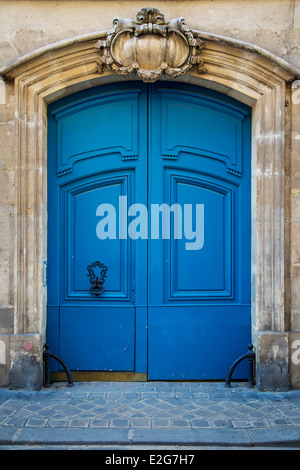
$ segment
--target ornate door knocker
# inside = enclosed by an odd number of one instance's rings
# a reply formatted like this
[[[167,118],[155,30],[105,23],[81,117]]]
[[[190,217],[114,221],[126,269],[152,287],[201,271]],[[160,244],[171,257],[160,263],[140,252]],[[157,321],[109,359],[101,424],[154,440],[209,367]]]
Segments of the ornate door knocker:
[[[101,295],[104,293],[104,289],[103,285],[107,276],[106,274],[109,268],[99,261],[96,261],[92,263],[87,267],[88,273],[87,277],[88,276],[90,280],[91,286],[89,290],[89,293],[96,296]],[[93,268],[96,268],[94,267],[99,267],[100,271],[100,278],[96,276]]]

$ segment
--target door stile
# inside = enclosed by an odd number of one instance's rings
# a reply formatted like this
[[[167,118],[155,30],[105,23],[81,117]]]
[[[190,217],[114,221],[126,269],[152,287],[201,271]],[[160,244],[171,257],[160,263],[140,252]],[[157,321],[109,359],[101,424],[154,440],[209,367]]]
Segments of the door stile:
[[[147,317],[147,306],[148,284],[147,272],[148,252],[148,240],[139,238],[131,241],[135,246],[136,253],[135,256],[134,279],[135,285],[132,292],[132,302],[136,309],[135,326],[135,373],[147,373],[147,342],[148,338]],[[141,83],[138,84],[142,91],[139,96],[139,110],[138,159],[137,172],[135,182],[135,195],[133,199],[135,204],[141,204],[147,208],[148,206],[148,114],[147,110],[148,104],[148,85]],[[133,217],[128,217],[128,225],[133,219]]]

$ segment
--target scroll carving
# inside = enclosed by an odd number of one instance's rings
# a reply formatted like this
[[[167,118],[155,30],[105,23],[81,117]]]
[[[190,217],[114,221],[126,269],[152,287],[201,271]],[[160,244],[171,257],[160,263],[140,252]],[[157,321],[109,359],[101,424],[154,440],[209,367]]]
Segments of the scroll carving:
[[[99,40],[96,45],[99,50],[99,58],[97,62],[96,71],[101,74],[105,67],[114,72],[125,77],[136,72],[139,77],[146,82],[154,82],[164,74],[169,77],[175,78],[186,73],[195,66],[200,74],[205,71],[201,51],[204,44],[199,38],[195,38],[193,32],[184,24],[184,17],[166,22],[163,14],[154,8],[143,8],[136,16],[135,20],[119,18],[114,19],[112,29],[108,31],[104,40]]]

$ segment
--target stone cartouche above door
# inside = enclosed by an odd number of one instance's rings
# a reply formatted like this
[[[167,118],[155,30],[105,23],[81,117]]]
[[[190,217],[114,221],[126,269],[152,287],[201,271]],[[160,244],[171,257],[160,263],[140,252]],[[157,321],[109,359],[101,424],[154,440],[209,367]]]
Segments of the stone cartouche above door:
[[[164,75],[173,78],[186,74],[192,67],[196,67],[200,74],[205,71],[201,53],[204,43],[200,38],[194,37],[193,32],[185,25],[183,17],[166,22],[164,15],[154,8],[143,8],[136,16],[135,20],[120,18],[113,19],[113,28],[108,31],[105,38],[98,41],[96,46],[99,50],[99,56],[96,69],[102,75],[104,66],[116,73],[125,77],[134,73],[146,82],[153,82]]]

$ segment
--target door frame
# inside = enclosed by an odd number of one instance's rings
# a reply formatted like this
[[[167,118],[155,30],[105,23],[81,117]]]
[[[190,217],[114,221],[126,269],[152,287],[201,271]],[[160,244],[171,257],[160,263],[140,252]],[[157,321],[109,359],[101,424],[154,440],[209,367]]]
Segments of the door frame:
[[[102,155],[98,163],[97,177],[88,165],[89,159],[78,156],[72,158],[72,172],[71,165],[64,161],[65,166],[62,171],[63,156],[60,152],[61,142],[65,142],[63,130],[65,125],[69,125],[70,113],[72,118],[78,120],[76,112],[84,110],[95,110],[96,105],[119,102],[122,96],[127,99],[134,99],[140,116],[138,127],[139,131],[136,137],[139,147],[138,155],[132,163],[123,161],[122,171],[142,171],[145,177],[145,171],[147,167],[147,185],[157,173],[156,169],[160,167],[165,179],[167,173],[175,171],[177,179],[193,181],[198,178],[198,186],[202,182],[206,188],[218,188],[224,195],[225,187],[230,195],[226,203],[235,208],[235,215],[231,220],[238,220],[240,216],[239,204],[234,203],[235,186],[239,186],[240,205],[247,201],[247,218],[242,218],[247,227],[247,233],[243,227],[245,237],[241,238],[240,230],[236,229],[234,237],[239,247],[242,240],[248,240],[244,246],[247,260],[239,261],[239,268],[231,266],[230,271],[236,279],[234,283],[236,293],[232,292],[233,287],[228,285],[229,291],[212,293],[206,292],[194,293],[191,298],[191,293],[186,297],[187,292],[178,300],[168,292],[168,300],[164,301],[162,295],[159,296],[160,312],[160,316],[169,315],[167,312],[175,306],[175,310],[172,310],[172,320],[165,324],[168,332],[165,338],[169,338],[173,323],[177,323],[182,318],[183,312],[179,313],[180,308],[187,308],[184,313],[184,318],[197,304],[198,316],[198,322],[203,315],[202,311],[206,308],[215,309],[215,315],[219,316],[218,311],[222,309],[217,321],[211,326],[207,349],[211,344],[214,351],[221,348],[231,350],[231,356],[224,365],[224,360],[216,359],[216,363],[223,364],[218,366],[218,375],[215,371],[209,371],[207,365],[209,357],[214,357],[213,351],[208,352],[202,346],[202,353],[194,353],[194,357],[198,356],[198,360],[195,360],[193,367],[186,367],[185,375],[181,375],[177,377],[192,377],[191,372],[196,379],[195,371],[196,365],[198,369],[197,376],[207,380],[213,377],[220,379],[227,371],[228,361],[233,362],[238,354],[243,354],[243,349],[250,342],[250,338],[245,339],[245,333],[242,329],[244,322],[240,322],[240,328],[234,340],[233,339],[234,334],[223,319],[224,315],[228,320],[228,325],[240,318],[238,313],[230,317],[229,313],[240,308],[244,308],[247,319],[247,337],[250,330],[249,310],[250,298],[250,278],[249,274],[250,266],[250,245],[249,230],[250,208],[250,170],[250,136],[251,112],[249,108],[224,95],[205,89],[189,85],[159,81],[146,87],[138,81],[127,83],[121,83],[93,88],[84,91],[55,102],[48,107],[48,121],[49,131],[48,152],[52,159],[48,163],[48,170],[51,176],[48,182],[51,186],[48,190],[48,194],[51,198],[51,208],[49,200],[49,221],[51,216],[51,226],[49,226],[48,242],[49,250],[48,257],[49,261],[48,266],[49,277],[48,288],[51,288],[48,309],[48,318],[47,325],[51,324],[46,339],[50,344],[51,350],[56,354],[61,355],[72,369],[75,380],[81,381],[83,376],[88,380],[95,380],[98,376],[100,381],[116,376],[118,381],[122,376],[121,369],[117,372],[104,372],[93,367],[88,373],[83,366],[82,369],[74,359],[77,353],[80,341],[85,336],[80,327],[82,312],[78,313],[78,308],[85,308],[92,303],[94,308],[105,309],[100,316],[100,310],[97,315],[99,325],[101,317],[118,305],[122,307],[135,307],[135,329],[134,368],[123,369],[126,380],[136,380],[137,374],[145,374],[138,376],[150,379],[154,376],[150,374],[149,361],[155,351],[161,347],[165,340],[155,343],[153,337],[163,330],[162,324],[157,328],[152,329],[153,315],[158,306],[150,301],[149,280],[158,279],[158,286],[169,285],[163,281],[163,269],[158,271],[152,279],[150,274],[152,265],[150,253],[153,249],[149,228],[149,239],[131,243],[138,243],[137,249],[142,250],[147,257],[147,261],[142,262],[142,257],[134,258],[137,262],[132,261],[135,266],[136,274],[131,268],[131,273],[136,281],[131,286],[130,290],[134,287],[136,298],[134,305],[119,304],[121,298],[105,298],[101,297],[102,301],[95,306],[92,301],[93,297],[86,292],[77,297],[67,293],[63,294],[65,281],[58,284],[55,280],[60,278],[60,273],[68,279],[72,277],[69,271],[71,265],[59,260],[64,260],[66,247],[72,245],[71,238],[68,242],[64,241],[64,234],[67,226],[62,230],[63,225],[66,221],[64,216],[57,211],[66,210],[69,216],[73,211],[66,208],[67,202],[58,204],[57,197],[63,201],[66,194],[76,194],[80,191],[84,191],[85,184],[95,186],[95,181],[106,181],[110,173],[111,181],[118,180],[122,177],[115,175],[112,171],[121,171],[120,156],[124,161],[124,147],[114,148],[115,141],[110,139],[111,147],[107,148],[108,142],[104,146],[105,150],[97,150],[98,155]],[[237,154],[243,158],[243,163],[239,163],[242,173],[237,175],[231,175],[232,169],[228,171],[228,165],[223,165],[225,158],[218,153],[220,159],[214,169],[200,170],[195,159],[192,166],[182,168],[184,160],[188,158],[195,158],[193,152],[183,158],[178,166],[178,162],[173,159],[165,158],[160,137],[161,129],[166,129],[167,123],[165,115],[166,111],[165,106],[174,101],[178,104],[189,106],[193,105],[202,106],[200,118],[206,107],[209,107],[210,112],[217,111],[222,114],[223,118],[234,119],[237,127],[236,138],[239,142]],[[140,177],[138,177],[134,186],[136,193],[142,192],[144,199],[148,199],[148,212],[151,204],[151,193],[156,185],[149,187],[145,190],[145,182],[139,185]],[[52,378],[56,381],[63,380],[64,374],[56,361],[51,361]],[[76,173],[75,158],[85,163],[85,173]],[[91,353],[85,357],[92,359],[98,357],[97,364],[99,364],[99,357],[105,356],[105,352],[109,350],[109,343],[101,354]],[[78,335],[75,340],[68,340],[70,332],[76,320]],[[243,295],[243,301],[240,296],[241,285],[247,286],[247,301]],[[182,350],[186,350],[191,345],[199,344],[199,338],[186,343]],[[242,377],[247,377],[247,367],[243,364],[239,371]],[[164,250],[161,245],[155,259],[162,259]],[[215,334],[220,328],[223,321],[224,332],[216,339]],[[238,276],[238,271],[243,269],[247,265],[245,278]],[[79,363],[84,353],[89,349],[86,344],[78,358]],[[67,323],[62,320],[73,307],[71,315]],[[153,201],[163,201],[163,195],[156,196]],[[197,132],[195,130],[193,143],[196,149]],[[173,353],[166,352],[169,356],[168,363],[172,362]],[[98,342],[93,340],[93,344],[88,343],[91,350]],[[134,113],[133,121],[135,130],[137,113]],[[204,356],[208,356],[200,368],[201,361]],[[148,281],[141,281],[147,272]],[[184,326],[183,325],[173,334],[177,335]],[[140,287],[145,297],[140,299]],[[132,302],[132,296],[122,300]],[[176,367],[174,362],[172,377],[174,377]],[[209,129],[213,129],[215,121],[210,124]],[[189,147],[180,149],[189,153]],[[162,362],[161,357],[158,353],[158,363]],[[101,118],[105,125],[105,117],[103,113]],[[179,339],[179,342],[189,335],[184,335]],[[221,173],[214,174],[218,167]],[[237,257],[241,248],[235,251]],[[223,130],[222,138],[227,139]],[[72,344],[77,345],[74,352]],[[116,129],[120,129],[121,123],[118,124]],[[66,269],[70,274],[63,274]],[[105,324],[110,329],[110,322]],[[212,164],[217,161],[209,159]],[[148,342],[150,333],[152,341]],[[194,361],[189,360],[186,366]],[[108,366],[105,371],[112,370]],[[152,165],[155,160],[157,167]],[[58,197],[57,187],[61,196]],[[72,186],[71,193],[67,191]],[[242,227],[239,222],[236,227]],[[165,380],[175,380],[166,377]],[[204,184],[206,171],[207,179]],[[193,314],[189,319],[193,321]],[[107,335],[100,342],[104,342]],[[77,145],[76,147],[77,154],[79,151]],[[148,155],[145,160],[145,151]],[[70,281],[67,282],[70,290]],[[142,111],[147,111],[147,116]],[[160,126],[155,126],[158,121]],[[91,126],[86,126],[89,131]],[[224,178],[221,183],[219,178]],[[210,145],[203,147],[208,149]],[[163,158],[157,157],[163,154]],[[141,202],[139,198],[135,202]],[[71,307],[67,304],[71,301]],[[63,325],[61,331],[59,325]],[[96,331],[93,327],[90,331]],[[242,345],[240,351],[238,345]],[[80,121],[80,128],[83,121]],[[222,184],[226,185],[221,189]],[[195,327],[189,330],[194,331]],[[65,346],[65,339],[68,346]],[[107,160],[105,164],[105,154]],[[224,175],[220,167],[224,170]],[[56,227],[60,227],[58,232]],[[80,305],[76,304],[80,300]],[[197,321],[193,326],[196,327]],[[166,146],[167,142],[162,144]],[[58,163],[55,162],[58,157]],[[176,349],[178,344],[176,340]],[[152,293],[152,285],[150,290]],[[231,304],[227,305],[231,300]],[[227,335],[225,332],[227,327]]]
[[[260,389],[281,389],[289,385],[289,289],[288,246],[290,238],[289,212],[290,196],[285,171],[289,161],[290,137],[288,123],[291,83],[299,75],[299,71],[281,59],[255,46],[248,45],[241,42],[204,33],[199,35],[206,41],[203,50],[203,57],[207,71],[199,76],[192,68],[185,77],[176,79],[216,90],[229,95],[252,107],[252,323],[253,341],[257,354],[257,384]],[[67,40],[32,53],[3,68],[0,73],[7,80],[14,83],[16,129],[19,137],[16,142],[17,182],[15,205],[15,262],[14,301],[15,326],[11,342],[11,355],[14,359],[14,366],[29,360],[21,346],[25,341],[30,341],[34,347],[26,354],[32,358],[32,387],[39,388],[42,383],[42,357],[45,338],[47,295],[47,288],[45,280],[45,264],[47,257],[47,105],[61,97],[89,87],[121,80],[107,69],[101,77],[95,73],[95,40],[105,36],[105,32],[90,34],[73,40]],[[18,383],[18,378],[11,369],[11,376],[14,383]],[[274,347],[279,351],[277,355],[271,354]]]

